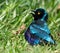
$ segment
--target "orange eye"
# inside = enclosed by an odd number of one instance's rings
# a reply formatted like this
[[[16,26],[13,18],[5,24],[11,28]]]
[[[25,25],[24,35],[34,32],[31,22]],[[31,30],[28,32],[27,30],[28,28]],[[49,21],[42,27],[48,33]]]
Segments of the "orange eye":
[[[40,15],[40,12],[38,12],[38,15]]]

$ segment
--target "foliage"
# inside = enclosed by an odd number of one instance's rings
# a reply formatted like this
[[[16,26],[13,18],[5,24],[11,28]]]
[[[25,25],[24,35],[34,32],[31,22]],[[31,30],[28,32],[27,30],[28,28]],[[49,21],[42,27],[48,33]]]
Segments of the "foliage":
[[[58,12],[58,6],[60,2],[59,0],[0,0],[0,53],[60,53],[60,39],[59,41],[60,37],[60,11],[58,14],[57,10]],[[33,46],[33,47],[28,44],[24,37],[24,33],[27,28],[32,21],[33,19],[31,13],[30,15],[31,10],[33,10],[37,8],[42,8],[46,9],[49,15],[48,22],[47,22],[49,27],[51,31],[52,36],[53,36],[56,41],[57,45],[55,46],[50,46],[46,45],[42,46],[41,45]],[[17,33],[16,35],[16,31],[18,31],[19,29],[19,32],[22,25],[26,25],[25,26],[26,29],[22,29],[22,32],[21,33]]]

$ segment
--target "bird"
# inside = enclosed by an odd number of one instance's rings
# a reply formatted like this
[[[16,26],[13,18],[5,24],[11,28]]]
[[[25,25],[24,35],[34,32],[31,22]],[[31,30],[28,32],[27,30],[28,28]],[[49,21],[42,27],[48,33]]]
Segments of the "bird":
[[[54,45],[55,44],[55,40],[54,40],[52,35],[51,34],[50,29],[48,27],[47,22],[48,18],[48,14],[46,10],[42,8],[37,8],[39,9],[32,10],[31,15],[32,13],[33,18],[34,18],[32,22],[26,30],[24,34],[26,40],[30,45],[34,45],[43,44],[43,42],[47,44],[49,43]]]

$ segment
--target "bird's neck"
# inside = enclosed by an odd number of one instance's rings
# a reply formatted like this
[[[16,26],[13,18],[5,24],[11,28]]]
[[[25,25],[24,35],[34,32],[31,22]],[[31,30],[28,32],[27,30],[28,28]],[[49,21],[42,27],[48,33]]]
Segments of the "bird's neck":
[[[47,22],[46,21],[45,19],[47,14],[43,14],[45,15],[40,19],[35,20],[36,23],[38,24],[42,24],[42,25]]]
[[[40,19],[33,22],[36,24],[41,26],[45,26],[44,25],[46,22],[43,20]]]
[[[45,22],[45,20],[43,19],[37,19],[39,20],[35,20],[35,22]]]

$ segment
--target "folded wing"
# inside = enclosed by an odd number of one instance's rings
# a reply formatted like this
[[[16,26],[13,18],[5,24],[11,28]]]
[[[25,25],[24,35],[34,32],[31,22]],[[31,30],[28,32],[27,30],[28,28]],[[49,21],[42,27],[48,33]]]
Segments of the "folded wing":
[[[32,24],[30,27],[30,33],[35,36],[37,36],[41,39],[51,43],[54,44],[54,41],[50,35],[49,36],[50,33],[49,28],[48,30],[46,23],[44,28],[43,26],[43,28],[35,24]]]

